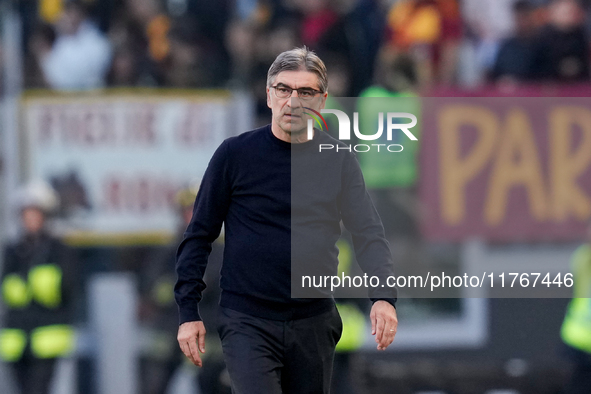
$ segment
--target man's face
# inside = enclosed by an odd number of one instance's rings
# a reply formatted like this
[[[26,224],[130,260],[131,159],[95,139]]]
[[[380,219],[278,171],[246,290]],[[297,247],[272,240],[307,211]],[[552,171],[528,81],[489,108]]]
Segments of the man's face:
[[[22,223],[24,228],[27,233],[31,234],[35,234],[39,233],[42,229],[45,221],[45,216],[43,212],[39,209],[35,207],[27,207],[22,210],[21,215]]]
[[[327,93],[320,93],[308,100],[301,100],[298,96],[298,92],[294,90],[289,98],[278,98],[274,87],[267,87],[267,105],[272,111],[272,128],[277,128],[286,133],[291,134],[301,133],[306,131],[308,116],[303,114],[305,106],[318,111],[324,107],[327,95]],[[297,89],[306,88],[320,91],[317,77],[314,73],[306,71],[281,71],[275,78],[271,86]]]
[[[575,0],[556,0],[549,6],[549,18],[551,23],[558,29],[568,31],[582,24],[584,20],[584,12]]]

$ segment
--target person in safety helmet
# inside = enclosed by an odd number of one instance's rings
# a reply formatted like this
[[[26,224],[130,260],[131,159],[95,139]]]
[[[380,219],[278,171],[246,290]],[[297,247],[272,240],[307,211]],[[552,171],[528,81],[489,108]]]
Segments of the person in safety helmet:
[[[140,360],[142,394],[165,394],[176,371],[182,364],[184,357],[177,351],[178,309],[174,299],[174,286],[176,278],[175,267],[175,258],[177,247],[183,235],[184,230],[191,220],[193,212],[193,207],[198,188],[197,184],[180,189],[176,194],[174,201],[178,222],[178,230],[173,242],[154,254],[146,263],[146,267],[140,275],[140,295],[141,299],[139,315],[141,324],[151,333],[149,342],[142,354]],[[203,394],[219,394],[230,393],[229,385],[224,385],[220,377],[225,369],[221,355],[221,348],[217,355],[213,350],[217,347],[212,343],[212,352],[208,354],[209,366],[199,372],[195,383]],[[202,304],[202,312],[211,318],[212,323],[215,318],[215,310],[219,293],[207,291]],[[221,257],[222,247],[214,244],[211,261],[212,265],[221,266]],[[216,269],[208,270],[208,278],[217,274]]]
[[[17,195],[17,208],[20,216],[21,232],[20,236],[5,247],[4,264],[0,280],[3,307],[6,312],[3,326],[0,330],[0,358],[11,366],[17,384],[22,394],[44,394],[49,392],[49,387],[58,358],[67,356],[73,352],[75,345],[74,330],[72,324],[72,310],[75,276],[73,268],[72,255],[61,241],[50,233],[46,219],[58,206],[59,199],[55,191],[46,182],[32,182],[20,189]]]

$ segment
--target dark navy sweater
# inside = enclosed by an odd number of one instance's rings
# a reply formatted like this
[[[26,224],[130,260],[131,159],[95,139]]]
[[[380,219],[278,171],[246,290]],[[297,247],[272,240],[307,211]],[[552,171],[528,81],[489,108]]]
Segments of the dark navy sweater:
[[[357,260],[367,275],[377,275],[385,282],[386,277],[393,274],[391,255],[382,224],[367,192],[355,154],[344,151],[319,151],[319,144],[345,145],[317,129],[312,140],[297,144],[290,144],[275,137],[269,125],[225,140],[215,152],[203,177],[195,203],[193,216],[177,252],[175,296],[180,311],[180,323],[199,320],[198,303],[206,286],[203,279],[212,243],[219,236],[223,223],[225,231],[225,248],[220,282],[221,292],[220,305],[258,317],[279,320],[309,317],[331,309],[335,303],[329,294],[323,298],[292,298],[292,283],[300,283],[297,274],[337,274],[338,250],[335,245],[341,234],[340,221],[351,232]],[[384,299],[395,305],[396,290],[388,288],[370,288],[369,295],[372,300]]]

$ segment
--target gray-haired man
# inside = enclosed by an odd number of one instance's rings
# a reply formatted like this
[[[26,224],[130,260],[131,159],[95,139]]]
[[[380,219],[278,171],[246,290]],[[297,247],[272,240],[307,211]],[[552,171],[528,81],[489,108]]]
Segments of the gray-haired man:
[[[352,153],[318,154],[319,143],[343,144],[317,129],[308,141],[304,108],[320,111],[324,106],[327,95],[327,76],[324,64],[314,53],[305,48],[297,48],[279,55],[269,70],[267,82],[267,102],[272,111],[272,124],[225,140],[213,155],[202,182],[195,204],[193,217],[177,253],[177,281],[175,295],[180,310],[179,344],[185,355],[196,365],[203,365],[199,353],[205,351],[205,329],[198,312],[198,303],[205,285],[202,280],[211,246],[225,222],[225,248],[220,284],[222,289],[219,332],[234,394],[329,393],[334,348],[342,333],[342,323],[332,298],[291,298],[293,261],[305,261],[305,267],[323,267],[336,272],[338,249],[334,246],[340,235],[340,220],[352,234],[358,261],[366,273],[383,278],[392,273],[391,257],[381,222],[365,188],[358,162]],[[394,291],[381,289],[369,295],[374,303],[370,316],[378,350],[385,350],[393,340],[397,327]]]

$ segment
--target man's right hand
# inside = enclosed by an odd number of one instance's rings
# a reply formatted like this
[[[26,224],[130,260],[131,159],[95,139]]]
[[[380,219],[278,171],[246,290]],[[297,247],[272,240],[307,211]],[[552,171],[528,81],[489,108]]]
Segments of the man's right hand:
[[[206,331],[202,321],[193,321],[191,322],[187,322],[180,325],[177,337],[178,342],[181,349],[187,358],[194,364],[202,368],[202,360],[198,352],[205,353],[205,337]]]

